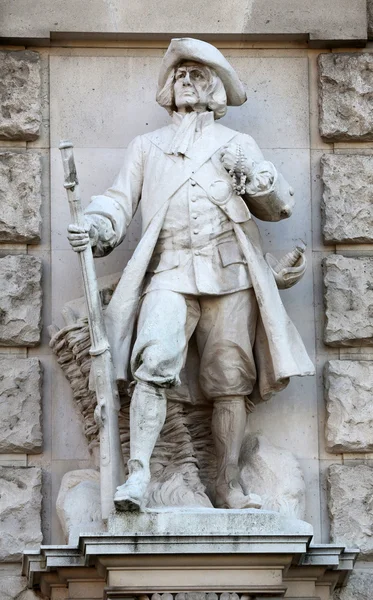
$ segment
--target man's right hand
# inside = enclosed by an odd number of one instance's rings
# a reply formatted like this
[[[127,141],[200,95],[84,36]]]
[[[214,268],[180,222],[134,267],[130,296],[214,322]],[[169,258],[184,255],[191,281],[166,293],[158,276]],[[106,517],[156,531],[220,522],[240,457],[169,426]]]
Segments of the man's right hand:
[[[70,224],[67,229],[68,233],[67,237],[73,250],[76,252],[81,252],[85,250],[89,244],[94,247],[97,243],[98,239],[98,230],[96,226],[86,217],[84,226],[78,226],[74,224]]]

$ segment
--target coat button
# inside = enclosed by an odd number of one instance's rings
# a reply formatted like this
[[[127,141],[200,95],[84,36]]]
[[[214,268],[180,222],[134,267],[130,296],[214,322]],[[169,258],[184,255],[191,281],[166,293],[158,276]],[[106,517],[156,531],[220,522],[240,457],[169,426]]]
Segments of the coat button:
[[[196,184],[196,182],[195,181],[191,179],[190,181],[192,186],[195,186]]]
[[[199,256],[200,255],[200,251],[197,250],[194,252],[195,256]]]
[[[197,219],[198,217],[199,216],[195,213],[191,213],[193,214],[191,215],[193,219]]]
[[[197,199],[194,195],[191,199],[192,202],[196,202]]]
[[[196,229],[194,229],[193,231],[193,235],[194,233],[195,235],[199,233],[200,232]]]

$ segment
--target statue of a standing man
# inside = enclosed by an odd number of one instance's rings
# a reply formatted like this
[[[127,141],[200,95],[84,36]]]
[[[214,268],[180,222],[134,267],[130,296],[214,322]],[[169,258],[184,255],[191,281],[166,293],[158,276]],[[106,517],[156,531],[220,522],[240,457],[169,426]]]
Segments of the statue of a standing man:
[[[255,390],[264,400],[287,385],[291,376],[313,374],[313,367],[298,333],[283,307],[272,272],[264,259],[257,227],[250,214],[266,221],[277,221],[290,216],[293,203],[293,191],[271,163],[266,161],[253,138],[217,124],[217,120],[225,114],[227,105],[239,106],[247,100],[244,89],[233,68],[214,46],[198,40],[186,38],[172,40],[162,62],[156,101],[172,115],[172,124],[151,133],[136,137],[128,147],[122,168],[114,184],[104,194],[93,198],[86,211],[86,229],[69,226],[70,244],[79,252],[90,242],[97,257],[106,255],[121,243],[139,204],[141,208],[143,236],[125,270],[106,312],[107,327],[118,378],[135,382],[130,411],[130,442],[129,479],[117,489],[114,501],[118,510],[142,509],[150,476],[150,458],[166,417],[166,390],[180,385],[180,373],[185,363],[190,337],[195,334],[200,361],[199,382],[205,397],[213,403],[212,430],[217,454],[216,507],[235,508],[260,507],[260,498],[254,494],[245,495],[238,479],[238,460],[246,423],[245,401]]]

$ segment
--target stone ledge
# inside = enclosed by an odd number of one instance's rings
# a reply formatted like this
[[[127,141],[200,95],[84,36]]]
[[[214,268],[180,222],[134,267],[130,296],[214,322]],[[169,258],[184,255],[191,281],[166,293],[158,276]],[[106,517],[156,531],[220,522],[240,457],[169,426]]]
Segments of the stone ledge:
[[[289,518],[276,512],[252,509],[240,510],[234,510],[202,508],[174,508],[170,509],[150,509],[145,512],[117,512],[110,516],[108,522],[108,530],[111,535],[134,534],[142,534],[158,536],[170,535],[175,536],[247,536],[248,532],[252,536],[313,535],[313,527],[304,521]]]

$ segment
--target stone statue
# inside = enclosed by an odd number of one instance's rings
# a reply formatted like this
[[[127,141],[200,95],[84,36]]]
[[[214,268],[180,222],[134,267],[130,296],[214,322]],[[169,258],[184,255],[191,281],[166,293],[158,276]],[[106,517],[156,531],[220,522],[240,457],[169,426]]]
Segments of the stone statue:
[[[187,359],[193,351],[197,357],[187,372],[212,406],[211,428],[216,454],[215,508],[261,508],[261,499],[254,490],[245,493],[239,478],[239,458],[248,413],[257,400],[265,400],[288,384],[290,377],[314,374],[314,369],[298,333],[283,307],[277,287],[289,287],[299,280],[306,268],[302,247],[276,267],[272,256],[266,263],[253,215],[262,220],[275,222],[291,216],[294,192],[271,162],[265,161],[254,139],[216,123],[226,113],[227,105],[238,106],[247,101],[244,89],[233,68],[215,47],[199,40],[184,38],[172,40],[162,62],[156,100],[172,117],[172,124],[153,132],[136,137],[128,147],[122,168],[113,185],[102,195],[94,197],[86,210],[84,227],[70,226],[68,237],[74,250],[80,252],[90,244],[96,257],[105,256],[121,243],[138,206],[141,210],[143,235],[117,286],[105,313],[105,318],[117,379],[126,381],[131,387],[129,478],[116,491],[114,502],[118,510],[143,510],[150,477],[150,459],[166,417],[167,401],[182,395]]]

